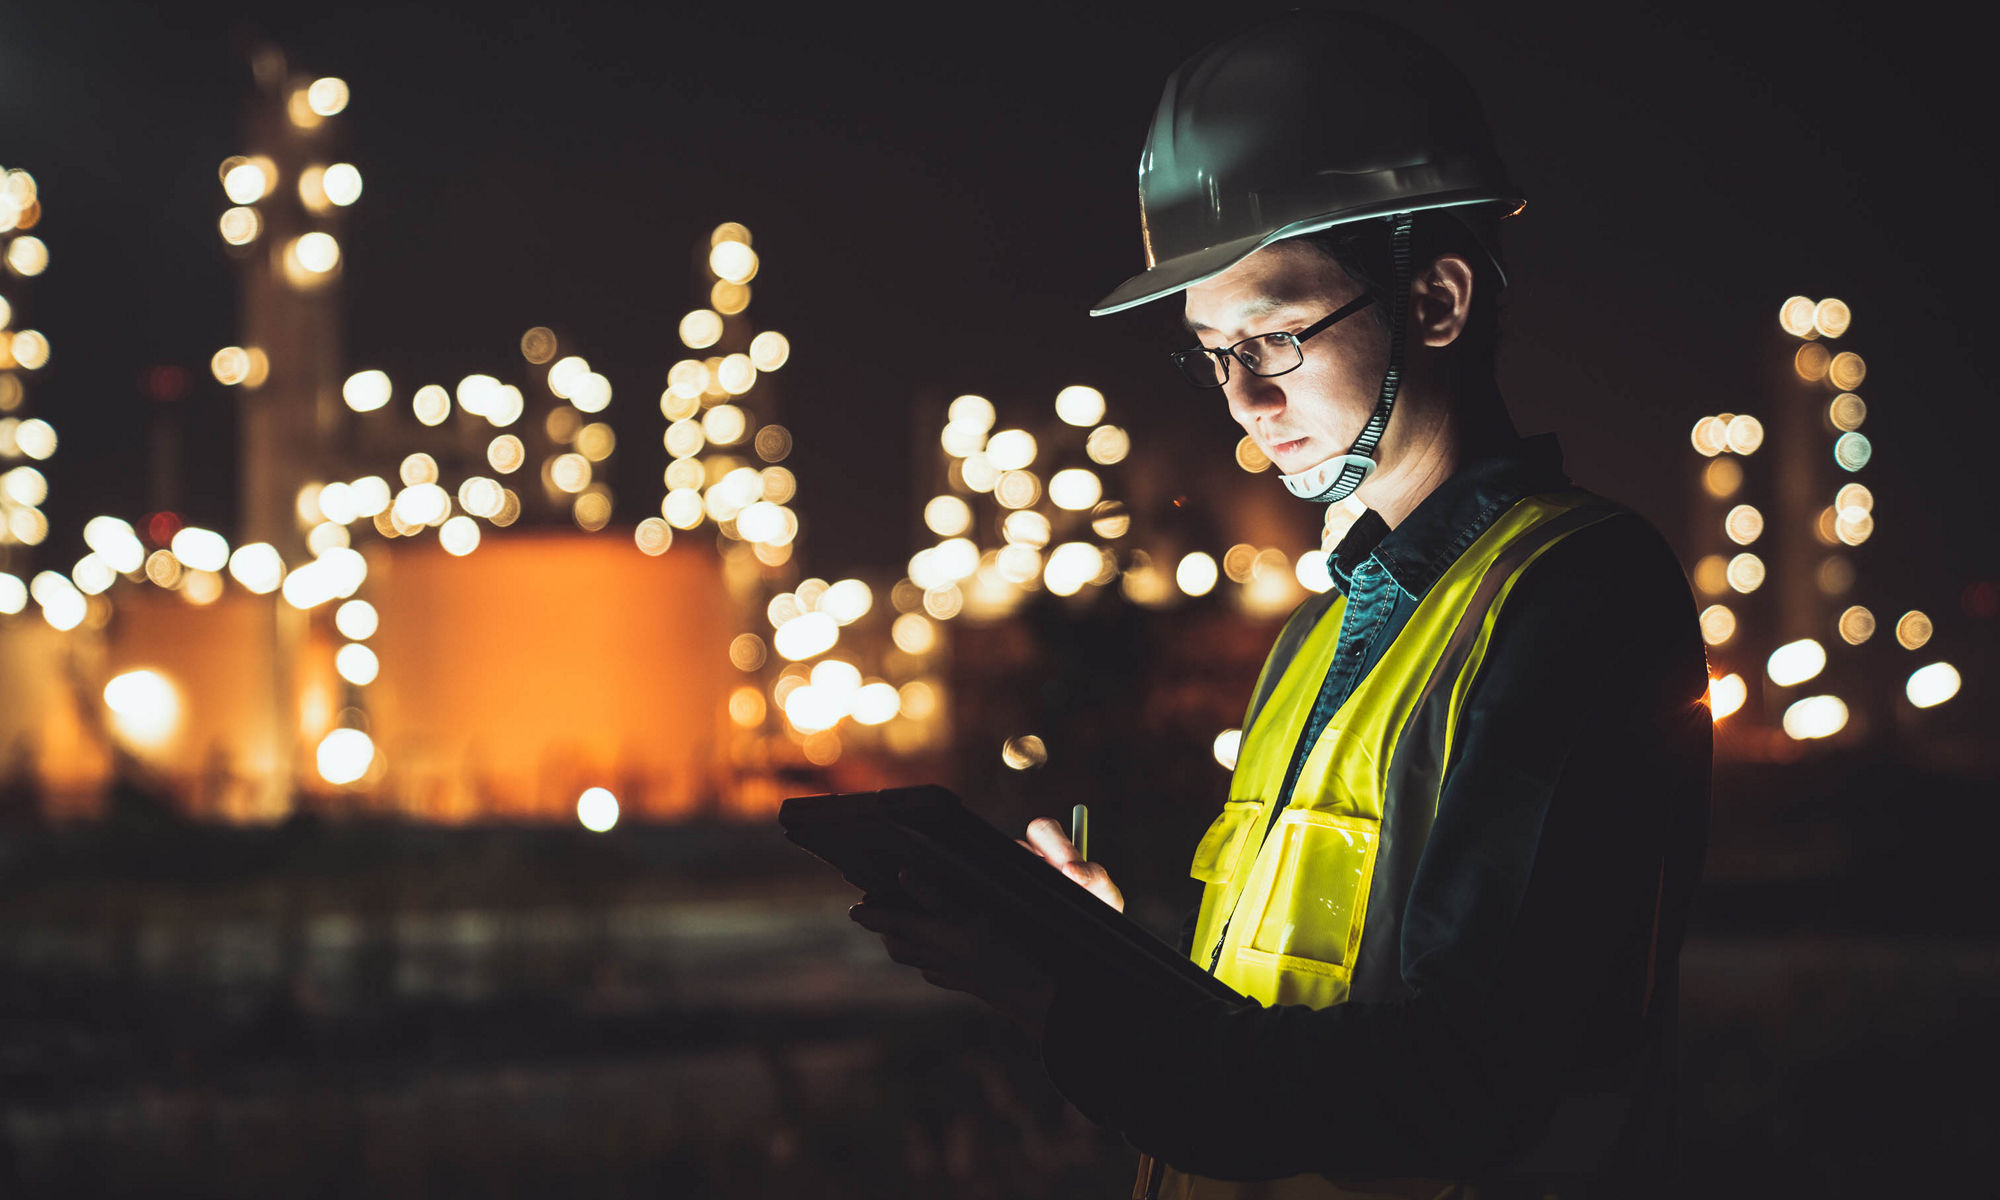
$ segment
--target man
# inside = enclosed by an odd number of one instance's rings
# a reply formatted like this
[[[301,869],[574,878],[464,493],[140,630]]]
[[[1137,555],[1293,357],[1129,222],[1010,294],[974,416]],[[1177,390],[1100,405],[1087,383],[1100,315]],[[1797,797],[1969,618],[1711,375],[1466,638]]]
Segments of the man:
[[[1219,394],[1299,497],[1324,503],[1356,494],[1368,507],[1330,558],[1335,587],[1292,615],[1257,685],[1228,801],[1194,854],[1193,874],[1206,885],[1189,952],[1257,1005],[1175,1004],[1085,976],[1050,979],[983,935],[920,879],[915,914],[859,905],[854,916],[935,983],[976,993],[1037,1035],[1050,1076],[1075,1105],[1143,1150],[1142,1194],[1166,1196],[1595,1196],[1663,1192],[1671,1172],[1675,961],[1704,836],[1711,735],[1705,658],[1684,576],[1667,546],[1642,519],[1567,482],[1553,438],[1519,439],[1493,381],[1494,297],[1503,283],[1497,220],[1521,207],[1467,84],[1436,52],[1396,26],[1350,14],[1296,13],[1217,43],[1171,76],[1139,167],[1148,268],[1099,304],[1100,315],[1176,294],[1198,346],[1174,356],[1187,381]],[[1035,822],[1028,837],[1039,854],[1111,903],[1122,902],[1100,866],[1081,862],[1053,822]]]

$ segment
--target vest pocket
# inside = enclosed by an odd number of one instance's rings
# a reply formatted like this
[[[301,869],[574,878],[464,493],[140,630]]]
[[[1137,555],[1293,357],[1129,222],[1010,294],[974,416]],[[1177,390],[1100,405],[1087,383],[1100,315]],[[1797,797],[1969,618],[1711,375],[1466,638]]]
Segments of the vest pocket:
[[[1282,973],[1298,973],[1340,983],[1341,999],[1359,947],[1379,835],[1379,820],[1289,808],[1279,820],[1275,870],[1265,904],[1239,955],[1247,965],[1262,965]],[[1307,990],[1325,995],[1324,984]]]
[[[1190,870],[1192,878],[1206,883],[1220,883],[1232,877],[1263,809],[1262,803],[1255,801],[1229,801],[1207,831],[1196,848]]]

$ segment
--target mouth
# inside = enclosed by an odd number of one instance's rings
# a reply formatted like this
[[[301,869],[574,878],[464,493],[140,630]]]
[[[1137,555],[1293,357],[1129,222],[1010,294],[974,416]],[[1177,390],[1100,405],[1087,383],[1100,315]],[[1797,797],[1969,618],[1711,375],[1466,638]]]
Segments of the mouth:
[[[1288,456],[1302,450],[1310,438],[1305,436],[1290,440],[1270,443],[1267,450],[1267,456],[1275,460],[1281,456]]]

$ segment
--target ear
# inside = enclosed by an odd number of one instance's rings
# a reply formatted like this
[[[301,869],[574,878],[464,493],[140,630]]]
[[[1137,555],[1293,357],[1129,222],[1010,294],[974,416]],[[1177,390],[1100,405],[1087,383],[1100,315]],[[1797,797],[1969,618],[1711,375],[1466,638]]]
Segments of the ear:
[[[1411,291],[1410,332],[1426,346],[1438,349],[1449,346],[1461,336],[1469,319],[1474,287],[1474,271],[1468,260],[1456,253],[1438,256],[1413,282]]]

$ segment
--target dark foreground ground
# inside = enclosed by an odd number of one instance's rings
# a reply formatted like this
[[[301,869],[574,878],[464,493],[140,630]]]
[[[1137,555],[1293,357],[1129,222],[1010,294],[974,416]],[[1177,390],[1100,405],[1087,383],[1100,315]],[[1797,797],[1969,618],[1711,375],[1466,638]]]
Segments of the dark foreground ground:
[[[296,1197],[1121,1197],[1133,1156],[1067,1108],[1017,1039],[973,1008],[910,979],[845,919],[842,886],[766,828],[700,824],[613,832],[296,825],[256,832],[141,822],[0,837],[0,1195]],[[1981,1180],[2000,1122],[1992,1084],[2000,1052],[2000,947],[1987,863],[1996,825],[1982,787],[1850,763],[1803,794],[1737,775],[1720,795],[1711,876],[1683,963],[1687,1195],[1934,1195]]]

